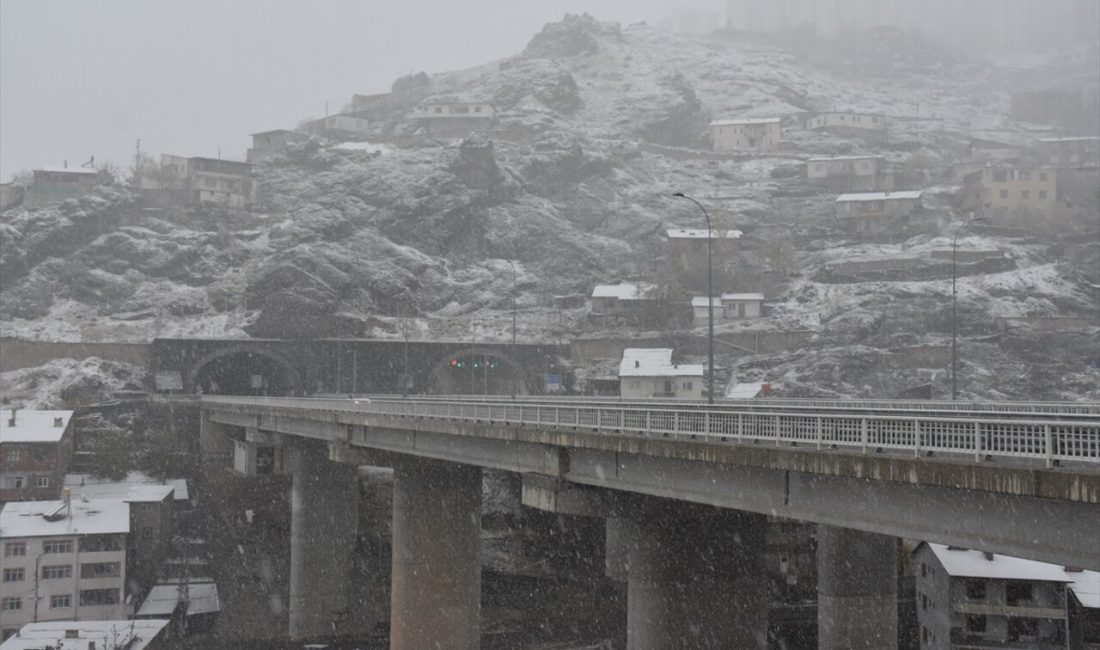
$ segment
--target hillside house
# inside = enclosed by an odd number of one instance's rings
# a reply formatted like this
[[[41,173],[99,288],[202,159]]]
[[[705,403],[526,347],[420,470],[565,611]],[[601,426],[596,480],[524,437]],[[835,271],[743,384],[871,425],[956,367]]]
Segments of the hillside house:
[[[1026,210],[1048,214],[1057,204],[1057,172],[1052,169],[1034,169],[1018,167],[986,167],[981,171],[980,180],[979,201],[983,210]]]
[[[877,114],[853,112],[822,112],[808,119],[805,123],[805,128],[813,130],[821,130],[837,132],[849,132],[879,134],[885,133],[887,126],[887,117]]]
[[[147,174],[141,181],[143,195],[154,201],[183,202],[191,205],[210,204],[236,208],[244,208],[256,203],[256,184],[252,177],[252,165],[244,162],[198,157],[187,158],[168,154],[162,154],[159,172],[155,177]]]
[[[713,309],[715,321],[727,321],[760,318],[763,312],[764,295],[760,293],[725,293],[719,297],[715,297]],[[691,299],[693,321],[696,326],[708,324],[709,317],[708,300],[706,296],[698,296]]]
[[[128,541],[130,530],[130,505],[123,500],[97,500],[66,499],[7,503],[0,512],[0,546],[4,550],[0,559],[3,575],[0,587],[0,630],[6,639],[27,623],[60,620],[119,620],[129,618],[133,608],[127,601],[127,577]]]
[[[335,140],[341,140],[362,137],[369,133],[369,121],[365,116],[358,114],[338,114],[305,123],[301,126],[306,132],[317,136]]]
[[[779,151],[782,132],[782,120],[778,117],[719,120],[710,122],[712,146],[714,152],[733,152],[766,153]]]
[[[886,234],[903,230],[910,224],[910,217],[922,211],[921,191],[899,191],[843,194],[835,200],[837,218],[841,225],[853,231],[869,234]]]
[[[1020,159],[1023,152],[1021,147],[995,141],[974,138],[968,143],[967,153],[968,161],[980,164],[1014,162]]]
[[[62,479],[70,464],[73,452],[73,436],[71,428],[72,411],[11,409],[0,411],[0,495],[0,502],[13,501],[40,500],[55,498],[61,493]]]
[[[593,290],[591,296],[591,312],[596,315],[630,314],[639,312],[656,301],[654,294],[656,290],[656,286],[646,283],[633,283],[623,282],[615,285],[605,284],[596,286]]]
[[[72,198],[77,198],[86,194],[99,184],[99,174],[96,169],[89,167],[68,167],[67,163],[60,167],[45,167],[32,170],[33,178],[31,185],[25,189],[24,205],[30,208],[39,207]]]
[[[806,161],[806,179],[810,184],[834,187],[855,191],[863,190],[868,191],[876,189],[883,160],[881,156],[868,155],[862,156],[818,157]]]
[[[1063,137],[1059,138],[1045,138],[1037,140],[1035,147],[1035,152],[1041,165],[1056,168],[1064,168],[1077,167],[1094,168],[1100,166],[1100,137]]]
[[[673,350],[669,348],[625,348],[619,368],[620,392],[621,397],[637,399],[654,398],[697,399],[702,397],[704,366],[700,364],[677,364],[672,361]]]
[[[392,93],[379,93],[369,95],[353,94],[351,102],[351,113],[361,115],[369,119],[382,119],[402,107],[402,103],[397,100]]]
[[[1067,569],[1058,565],[923,542],[913,552],[916,575],[916,599],[921,647],[958,649],[1007,648],[1078,648],[1087,630],[1077,629],[1087,618],[1090,610],[1100,609],[1100,572]]]
[[[415,116],[429,135],[439,137],[455,137],[486,130],[493,125],[495,118],[495,108],[492,104],[484,102],[468,102],[437,100],[427,100],[422,103]]]
[[[256,162],[266,160],[285,154],[289,145],[304,141],[306,136],[298,132],[282,129],[267,131],[251,134],[253,145],[248,149],[246,158],[248,162]]]

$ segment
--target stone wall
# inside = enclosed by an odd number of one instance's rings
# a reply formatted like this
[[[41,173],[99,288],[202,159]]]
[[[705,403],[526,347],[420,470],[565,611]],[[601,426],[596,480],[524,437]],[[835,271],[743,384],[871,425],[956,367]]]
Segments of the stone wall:
[[[1,338],[0,343],[0,372],[4,372],[43,365],[53,360],[69,358],[79,360],[95,357],[150,367],[152,359],[152,345],[144,343],[91,343],[40,341],[30,341],[12,338]]]

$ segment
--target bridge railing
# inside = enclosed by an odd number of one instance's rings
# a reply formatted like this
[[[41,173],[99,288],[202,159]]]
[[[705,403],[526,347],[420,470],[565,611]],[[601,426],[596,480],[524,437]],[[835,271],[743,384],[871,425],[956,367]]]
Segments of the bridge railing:
[[[887,451],[918,455],[930,453],[971,455],[978,463],[988,457],[1044,460],[1048,467],[1058,462],[1100,463],[1100,418],[1078,418],[1073,420],[1006,418],[994,415],[959,417],[873,414],[785,412],[752,409],[651,407],[570,403],[558,404],[503,400],[493,402],[468,400],[379,398],[356,400],[343,399],[204,397],[202,402],[239,404],[315,411],[350,412],[389,416],[462,420],[516,426],[560,427],[608,434],[738,444],[764,444],[854,450],[864,454]]]

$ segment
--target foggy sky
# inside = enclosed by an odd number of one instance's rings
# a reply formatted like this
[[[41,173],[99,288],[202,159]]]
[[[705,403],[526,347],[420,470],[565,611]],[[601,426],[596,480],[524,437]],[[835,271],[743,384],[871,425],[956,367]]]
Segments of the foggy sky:
[[[598,18],[628,22],[658,19],[668,14],[672,0],[386,0],[325,0],[321,3],[292,0],[86,0],[4,0],[0,5],[0,179],[6,182],[14,171],[46,165],[78,165],[94,154],[97,161],[112,160],[125,169],[131,165],[138,137],[144,152],[217,157],[243,159],[250,133],[276,128],[293,128],[304,118],[324,116],[326,99],[331,113],[338,112],[354,93],[386,92],[396,77],[423,70],[431,73],[476,65],[518,53],[545,23],[562,19],[563,13],[587,11]],[[723,0],[681,0],[680,4],[708,8],[721,17]]]

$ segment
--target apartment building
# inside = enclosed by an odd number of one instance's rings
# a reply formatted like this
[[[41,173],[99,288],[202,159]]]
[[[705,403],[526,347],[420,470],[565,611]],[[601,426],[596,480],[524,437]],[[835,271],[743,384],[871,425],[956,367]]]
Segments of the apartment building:
[[[806,179],[809,184],[835,187],[853,191],[860,190],[873,190],[877,187],[883,157],[874,155],[860,156],[818,157],[806,160]]]
[[[246,208],[256,202],[257,186],[252,177],[252,165],[245,162],[199,157],[189,158],[162,153],[160,168],[155,175],[147,174],[141,180],[142,195],[154,202],[165,199],[169,202],[185,202],[193,205],[208,204],[237,208]]]
[[[11,409],[0,411],[0,498],[0,502],[50,499],[60,494],[62,479],[70,464],[73,451],[73,435],[70,427],[73,411]]]
[[[48,501],[13,502],[6,504],[0,513],[0,633],[6,639],[27,623],[57,620],[115,620],[130,618],[131,608],[126,601],[127,538],[130,531],[130,506],[124,500],[97,500],[63,499]]]
[[[885,116],[867,113],[835,111],[820,113],[808,119],[805,124],[806,129],[821,130],[846,130],[850,129],[862,131],[885,132],[887,125],[887,120]]]
[[[1043,168],[1037,169],[1018,167],[986,167],[981,171],[979,200],[983,209],[1009,209],[1048,212],[1057,206],[1057,170]]]
[[[922,208],[922,193],[918,191],[900,191],[894,192],[851,193],[838,196],[835,201],[837,218],[841,225],[857,232],[872,234],[885,234],[902,231],[909,225],[911,216],[919,213]]]
[[[1037,140],[1035,147],[1035,152],[1041,164],[1049,167],[1058,168],[1080,167],[1093,168],[1100,166],[1100,137],[1092,136],[1090,137],[1071,137],[1045,138]]]
[[[712,146],[715,152],[731,152],[764,153],[779,151],[782,132],[782,120],[778,117],[768,117],[766,118],[719,120],[710,122]]]

